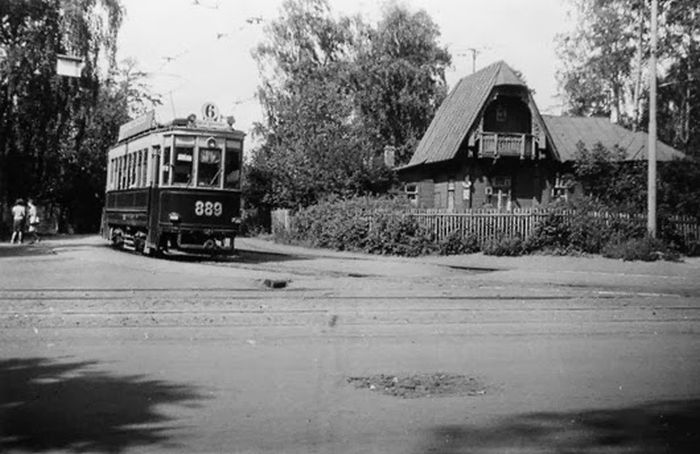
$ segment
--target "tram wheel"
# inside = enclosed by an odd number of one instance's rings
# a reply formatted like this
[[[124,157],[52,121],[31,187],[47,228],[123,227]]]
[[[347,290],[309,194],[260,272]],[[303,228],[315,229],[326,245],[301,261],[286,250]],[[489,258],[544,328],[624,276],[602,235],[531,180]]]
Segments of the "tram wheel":
[[[135,236],[134,239],[134,250],[139,253],[143,254],[145,249],[145,241],[142,237]]]
[[[117,229],[116,229],[112,231],[111,239],[112,243],[111,243],[113,248],[118,249],[123,249],[124,245],[124,238],[121,231]]]

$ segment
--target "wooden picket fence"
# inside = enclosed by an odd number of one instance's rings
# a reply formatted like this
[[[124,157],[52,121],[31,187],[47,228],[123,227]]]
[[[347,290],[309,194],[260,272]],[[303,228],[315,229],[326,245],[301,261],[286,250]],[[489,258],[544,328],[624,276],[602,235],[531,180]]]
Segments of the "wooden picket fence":
[[[513,212],[483,212],[461,213],[413,213],[407,215],[416,219],[418,224],[434,234],[437,241],[441,241],[456,231],[463,232],[468,232],[478,238],[479,242],[485,242],[495,237],[500,236],[528,238],[532,234],[539,223],[548,217],[549,213],[543,212],[519,213]]]
[[[471,210],[455,213],[438,210],[413,210],[406,212],[392,212],[397,216],[416,218],[417,223],[434,234],[436,241],[442,241],[456,231],[474,235],[482,245],[489,240],[503,236],[527,239],[532,235],[539,224],[552,214],[566,218],[574,216],[577,212],[557,209],[525,208],[505,212],[492,209],[483,209]],[[671,223],[678,236],[682,237],[687,242],[700,240],[700,224],[696,218],[675,216],[663,221]],[[610,222],[621,219],[637,222],[642,226],[646,225],[646,214],[638,214],[603,212],[589,212],[588,216],[605,219]],[[295,220],[288,210],[276,210],[272,212],[273,220],[273,232],[289,231]],[[357,213],[367,218],[371,229],[373,222],[373,213]]]
[[[476,236],[482,244],[491,239],[502,236],[526,239],[532,235],[539,224],[552,214],[566,218],[574,216],[577,212],[568,210],[540,209],[536,208],[530,209],[524,208],[506,212],[489,209],[470,210],[458,213],[453,213],[437,210],[412,210],[407,215],[415,218],[419,224],[433,233],[439,242],[456,231],[468,233]],[[700,224],[696,218],[675,216],[664,220],[671,223],[676,233],[686,241],[696,241],[700,239]],[[609,222],[616,220],[623,219],[638,223],[642,226],[646,225],[646,214],[640,214],[602,212],[589,212],[588,217],[601,218]]]

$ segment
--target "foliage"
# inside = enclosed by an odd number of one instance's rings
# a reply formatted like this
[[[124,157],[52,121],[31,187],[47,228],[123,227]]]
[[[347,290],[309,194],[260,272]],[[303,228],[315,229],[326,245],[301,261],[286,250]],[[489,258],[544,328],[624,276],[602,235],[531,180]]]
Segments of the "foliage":
[[[406,216],[398,216],[394,213],[378,213],[372,217],[372,224],[367,236],[366,251],[375,254],[381,254],[407,256],[417,256],[430,254],[435,251],[435,242],[432,234],[418,224],[414,217]]]
[[[477,252],[480,250],[478,239],[476,235],[468,233],[466,234],[458,230],[455,230],[449,234],[446,238],[441,241],[438,246],[440,255],[452,255],[469,254]]]
[[[564,68],[558,75],[560,84],[564,91],[570,113],[578,115],[609,115],[614,110],[617,114],[621,110],[626,87],[632,68],[632,60],[635,54],[635,36],[636,0],[572,0],[571,2],[577,15],[578,22],[574,31],[558,37],[558,53]]]
[[[687,216],[691,216],[700,221],[700,184],[700,159],[686,159],[666,163],[660,163],[658,170],[657,204],[663,214],[671,214]]]
[[[678,261],[679,255],[676,251],[672,249],[661,240],[648,237],[628,239],[620,237],[611,242],[603,249],[602,254],[606,257],[611,258],[622,259],[628,261],[636,260],[645,261],[654,261],[662,259],[672,261]]]
[[[355,84],[355,101],[363,120],[364,128],[381,144],[389,144],[397,146],[397,162],[401,164],[407,162],[415,146],[422,136],[446,94],[445,69],[450,65],[451,59],[446,49],[439,46],[437,40],[440,34],[438,28],[425,11],[412,12],[393,4],[384,11],[384,16],[375,29],[368,30],[367,43],[359,47],[352,76]]]
[[[418,218],[406,213],[410,207],[405,200],[384,198],[356,198],[347,200],[331,199],[299,210],[293,217],[291,232],[279,235],[278,241],[333,249],[392,255],[413,256],[438,253],[442,255],[465,254],[481,251],[486,255],[515,256],[538,252],[560,255],[599,254],[635,260],[647,260],[653,253],[666,260],[677,260],[679,250],[689,255],[698,253],[698,240],[685,243],[664,217],[659,224],[659,240],[646,240],[646,223],[644,218],[611,211],[599,201],[588,198],[578,199],[559,211],[550,213],[527,240],[517,235],[501,234],[483,242],[471,232],[454,231],[441,241],[418,223]],[[633,255],[632,250],[639,247],[640,256]]]
[[[332,194],[345,198],[357,195],[385,193],[395,183],[395,175],[383,164],[382,155],[384,145],[393,144],[402,150],[413,145],[426,129],[436,107],[444,94],[444,68],[449,59],[436,45],[437,29],[424,12],[410,14],[403,7],[395,6],[388,10],[387,17],[376,30],[356,18],[334,16],[325,0],[286,0],[283,5],[280,17],[266,28],[266,40],[253,52],[259,66],[262,80],[258,95],[265,113],[265,122],[256,126],[256,133],[262,140],[262,146],[254,151],[248,166],[253,179],[246,189],[248,202],[271,207],[295,208],[310,205]]]
[[[482,247],[482,251],[485,255],[504,256],[519,256],[526,253],[526,243],[518,236],[510,236],[502,235],[497,237],[487,240]]]
[[[569,0],[578,26],[571,32],[558,36],[558,53],[563,68],[557,75],[569,113],[580,115],[600,115],[617,117],[621,123],[641,130],[648,121],[648,66],[650,44],[650,8],[647,0]],[[700,31],[698,27],[700,14],[700,3],[695,0],[659,0],[659,77],[657,101],[658,107],[658,129],[660,139],[692,155],[700,154]]]
[[[328,200],[299,210],[295,215],[291,234],[278,240],[292,243],[338,250],[361,251],[376,254],[387,254],[407,256],[421,255],[433,252],[436,246],[432,235],[419,226],[413,217],[396,215],[408,208],[404,200],[381,198],[356,198],[348,200]]]
[[[526,243],[526,250],[531,251],[539,250],[558,254],[599,253],[613,239],[619,237],[633,238],[643,236],[645,232],[645,223],[643,219],[634,218],[624,214],[611,213],[604,205],[590,199],[581,199],[567,207],[572,214],[550,213],[544,221],[540,223]]]
[[[25,0],[0,3],[0,202],[4,205],[18,197],[32,196],[41,204],[61,213],[62,229],[93,230],[98,226],[104,188],[105,154],[107,147],[116,137],[118,126],[138,110],[139,101],[149,104],[157,100],[148,97],[146,88],[140,82],[144,75],[135,70],[133,63],[128,63],[125,70],[118,69],[114,61],[117,35],[124,11],[118,0]],[[80,78],[70,78],[56,75],[56,54],[69,54],[83,59],[85,67]],[[97,63],[104,60],[110,64],[106,76],[102,76]]]
[[[597,200],[600,205],[596,208],[618,212],[639,213],[646,211],[647,197],[647,164],[643,161],[623,161],[624,155],[620,149],[608,150],[600,144],[595,145],[591,151],[587,149],[580,143],[575,156],[574,169],[576,180],[582,184],[585,194]],[[700,187],[696,184],[700,177],[700,161],[688,158],[686,159],[658,163],[657,186],[657,199],[658,211],[661,217],[675,216],[690,216],[700,219]]]

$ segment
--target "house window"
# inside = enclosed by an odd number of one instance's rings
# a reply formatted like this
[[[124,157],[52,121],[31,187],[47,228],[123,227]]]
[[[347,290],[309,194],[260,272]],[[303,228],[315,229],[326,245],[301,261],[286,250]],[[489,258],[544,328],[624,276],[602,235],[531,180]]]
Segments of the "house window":
[[[554,188],[552,190],[552,198],[555,200],[562,199],[560,200],[568,201],[569,192],[573,191],[575,184],[575,180],[573,174],[562,174],[564,175],[557,174],[555,180]]]
[[[498,105],[496,109],[496,121],[499,122],[505,122],[507,118],[507,112],[504,106],[502,105]]]
[[[404,190],[407,197],[410,202],[413,206],[417,206],[418,204],[418,185],[414,183],[408,183],[410,184],[406,184]]]

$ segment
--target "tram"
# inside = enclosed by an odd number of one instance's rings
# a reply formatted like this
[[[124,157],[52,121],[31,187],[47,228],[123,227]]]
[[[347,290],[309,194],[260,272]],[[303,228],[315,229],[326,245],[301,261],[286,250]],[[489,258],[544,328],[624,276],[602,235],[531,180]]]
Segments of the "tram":
[[[231,116],[228,123],[221,120],[215,105],[206,103],[202,110],[204,119],[199,120],[193,115],[185,119],[176,119],[165,125],[156,124],[152,113],[121,126],[118,143],[108,151],[106,194],[102,220],[102,236],[118,248],[130,245],[137,251],[149,255],[177,251],[216,254],[234,253],[234,241],[239,229],[241,217],[241,176],[244,133],[234,129]]]

